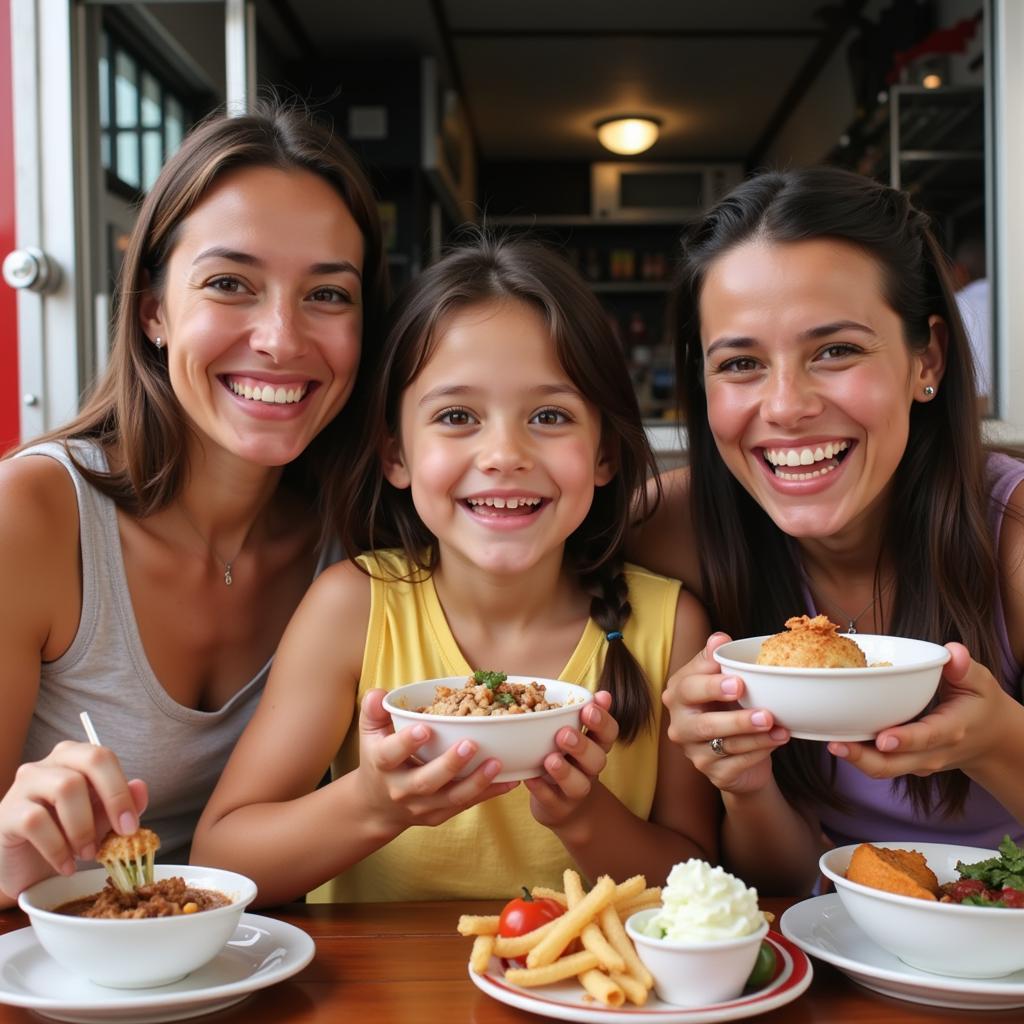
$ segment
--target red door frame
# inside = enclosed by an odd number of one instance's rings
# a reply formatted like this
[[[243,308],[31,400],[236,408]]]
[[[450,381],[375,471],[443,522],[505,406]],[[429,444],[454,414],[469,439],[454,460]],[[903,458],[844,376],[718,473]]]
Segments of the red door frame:
[[[11,17],[11,0],[0,0],[0,260],[16,245],[15,211],[14,146]],[[20,440],[18,349],[17,293],[0,280],[0,453],[7,451]]]

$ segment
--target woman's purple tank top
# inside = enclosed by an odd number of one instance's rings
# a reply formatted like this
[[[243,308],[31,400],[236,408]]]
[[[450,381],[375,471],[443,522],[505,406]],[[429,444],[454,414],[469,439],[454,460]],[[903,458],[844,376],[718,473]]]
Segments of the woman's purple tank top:
[[[1005,834],[1010,834],[1019,844],[1024,838],[1024,825],[1018,823],[1008,811],[982,788],[971,783],[963,814],[955,817],[943,818],[936,814],[927,819],[920,817],[901,793],[893,790],[891,781],[871,779],[840,758],[837,762],[836,789],[850,807],[845,813],[828,807],[816,808],[825,834],[838,845],[868,841],[946,842],[994,849]],[[1003,454],[991,453],[988,458],[987,468],[990,491],[989,519],[995,543],[998,547],[1005,506],[1017,485],[1024,481],[1024,463]],[[1001,651],[1003,687],[1021,701],[1021,669],[1011,649],[1000,592],[996,591],[996,624]],[[804,592],[810,614],[815,614],[810,593]]]

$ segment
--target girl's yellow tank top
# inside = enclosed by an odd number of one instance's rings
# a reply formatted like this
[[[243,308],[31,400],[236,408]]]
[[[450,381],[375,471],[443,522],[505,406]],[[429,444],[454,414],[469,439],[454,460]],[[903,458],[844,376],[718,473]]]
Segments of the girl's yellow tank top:
[[[439,827],[415,826],[308,896],[312,902],[363,902],[405,900],[505,898],[515,894],[521,885],[544,885],[562,889],[562,871],[575,863],[552,831],[536,822],[529,810],[529,790],[520,786],[506,794],[465,810]],[[472,674],[475,668],[499,666],[469,666],[456,644],[430,577],[411,583],[379,578],[408,572],[409,566],[402,553],[384,550],[358,559],[372,574],[370,616],[357,701],[372,687],[392,689],[411,681]],[[680,583],[627,564],[625,571],[632,612],[623,630],[625,642],[648,676],[654,713],[653,725],[628,745],[615,744],[600,779],[636,816],[648,818],[655,792],[662,711],[661,694],[667,676]],[[591,618],[559,678],[595,690],[609,641]],[[336,778],[358,765],[358,731],[354,723],[331,768]],[[616,843],[616,836],[609,832],[607,842]]]

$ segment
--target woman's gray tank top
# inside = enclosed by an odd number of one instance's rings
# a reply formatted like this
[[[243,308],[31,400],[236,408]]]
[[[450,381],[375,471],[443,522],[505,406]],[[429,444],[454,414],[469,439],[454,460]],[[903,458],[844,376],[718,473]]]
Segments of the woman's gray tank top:
[[[270,662],[220,709],[210,712],[191,709],[174,701],[159,683],[145,655],[132,608],[123,561],[114,502],[90,485],[71,460],[61,443],[46,443],[24,450],[18,456],[45,455],[63,464],[75,485],[79,512],[83,586],[81,616],[76,636],[63,656],[41,666],[39,691],[21,761],[40,761],[61,739],[85,739],[79,714],[88,711],[102,743],[116,753],[127,778],[143,778],[149,786],[149,805],[143,820],[161,837],[160,861],[186,864],[194,828],[235,743],[252,714],[269,672]],[[106,458],[98,447],[88,442],[70,441],[78,461],[92,469],[106,471]],[[322,555],[316,573],[340,556],[339,548]]]

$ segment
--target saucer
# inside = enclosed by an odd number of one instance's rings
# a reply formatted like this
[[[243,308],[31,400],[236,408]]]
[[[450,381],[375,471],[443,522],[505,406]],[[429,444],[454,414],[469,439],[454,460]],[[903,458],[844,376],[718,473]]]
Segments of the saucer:
[[[871,941],[851,920],[838,895],[833,893],[812,898],[796,904],[783,913],[780,923],[781,932],[808,953],[835,966],[860,985],[887,996],[927,1005],[959,1009],[994,1010],[1024,1007],[1024,971],[993,979],[968,979],[945,977],[921,971],[906,964]]]
[[[151,1024],[197,1016],[233,1005],[252,992],[284,980],[308,965],[316,950],[312,938],[302,930],[284,922],[252,914],[243,914],[235,933],[215,959],[178,982],[157,988],[124,990],[101,987],[60,967],[40,946],[31,926],[0,936],[0,1003],[24,1007],[50,1018],[82,1024],[111,1021],[120,1024]]]
[[[617,1009],[602,1006],[589,998],[575,979],[534,988],[523,988],[505,981],[502,961],[493,957],[484,975],[469,971],[470,978],[479,989],[499,1002],[542,1016],[588,1024],[621,1024],[626,1021],[666,1024],[713,1024],[755,1016],[786,1004],[797,998],[810,984],[813,973],[809,960],[802,951],[781,935],[769,931],[766,941],[773,947],[777,961],[776,974],[769,983],[757,991],[743,994],[735,999],[700,1007],[685,1007],[664,1003],[653,994],[642,1008],[627,1004]]]

